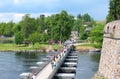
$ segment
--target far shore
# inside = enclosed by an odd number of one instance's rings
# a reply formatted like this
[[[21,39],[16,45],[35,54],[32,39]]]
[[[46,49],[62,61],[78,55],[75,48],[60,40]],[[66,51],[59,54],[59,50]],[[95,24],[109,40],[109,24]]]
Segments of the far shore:
[[[52,46],[47,47],[49,46],[47,45],[46,44],[43,48],[39,49],[36,48],[32,49],[28,48],[30,49],[17,49],[19,48],[15,49],[16,48],[12,49],[12,46],[10,50],[10,48],[8,49],[3,49],[1,50],[0,48],[0,52],[26,52],[39,53],[43,52],[46,53],[44,52],[56,51],[60,49],[61,48],[55,48]],[[83,51],[88,52],[100,52],[101,50],[102,49],[98,49],[94,47],[90,46],[75,46],[75,51],[85,52]],[[9,45],[8,44],[8,46],[9,46]]]
[[[19,45],[17,45],[13,43],[11,44],[12,43],[2,44],[0,42],[0,51],[3,52],[24,52],[24,51],[28,52],[26,51],[31,52],[43,52],[48,51],[55,50],[55,51],[60,49],[61,47],[61,45],[54,45],[42,44],[38,44],[38,43],[34,45],[34,46],[30,44],[29,46]]]
[[[92,52],[101,52],[101,49],[96,48],[91,46],[76,46],[75,50],[78,51],[83,52],[81,51]]]

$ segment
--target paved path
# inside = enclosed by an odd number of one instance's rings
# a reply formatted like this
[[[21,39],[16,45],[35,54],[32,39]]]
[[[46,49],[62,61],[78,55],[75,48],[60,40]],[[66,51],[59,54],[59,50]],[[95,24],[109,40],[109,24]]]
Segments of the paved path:
[[[71,48],[69,48],[69,49],[65,54],[59,61],[57,64],[57,67],[54,69],[52,69],[52,66],[50,61],[38,74],[37,73],[36,79],[51,79],[51,78],[55,73],[60,66],[62,62],[63,64],[63,62],[68,54]]]
[[[51,61],[44,69],[43,68],[41,72],[40,70],[40,72],[36,77],[36,79],[48,79],[49,76],[53,71],[51,64]]]

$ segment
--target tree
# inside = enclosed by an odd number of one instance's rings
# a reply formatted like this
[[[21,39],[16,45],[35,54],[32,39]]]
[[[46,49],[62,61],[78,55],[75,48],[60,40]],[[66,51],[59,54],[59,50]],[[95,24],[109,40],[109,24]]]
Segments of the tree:
[[[86,22],[91,22],[91,18],[89,14],[87,13],[82,16],[82,17],[85,23]]]
[[[22,44],[23,40],[23,37],[21,32],[17,32],[15,35],[15,43],[18,44]]]
[[[21,24],[19,23],[16,24],[15,23],[12,29],[15,35],[16,32],[17,33],[21,31]]]
[[[6,36],[11,37],[13,34],[12,27],[13,29],[14,24],[11,20],[10,22],[8,22],[4,28],[4,36]]]
[[[74,24],[72,30],[75,30],[79,32],[80,30],[81,25],[82,27],[82,17],[80,13],[79,15],[78,13],[77,18],[74,22]]]
[[[48,40],[48,35],[45,33],[41,33],[40,35],[41,39],[40,37],[41,42],[47,42]]]
[[[34,18],[30,18],[30,15],[29,14],[25,14],[27,15],[23,16],[21,23],[21,31],[23,35],[23,36],[26,40],[29,36],[31,34],[36,31],[37,27],[36,29],[35,20]]]
[[[91,31],[89,35],[89,41],[92,43],[96,43],[100,46],[98,47],[102,47],[103,35],[104,24],[96,24],[98,25],[94,27]]]
[[[46,28],[47,30],[47,27],[45,25],[45,15],[39,15],[41,16],[37,18],[38,26],[38,32],[41,33],[45,31]]]
[[[81,40],[83,40],[87,39],[88,35],[86,31],[85,32],[86,27],[82,26],[80,28],[80,35],[79,35]]]
[[[74,21],[74,17],[70,15],[65,11],[64,10],[62,11],[60,12],[62,13],[54,15],[50,18],[52,18],[52,22],[51,33],[51,37],[55,40],[57,40],[64,41],[70,37],[71,32]]]
[[[48,39],[51,39],[51,30],[52,26],[51,25],[51,21],[52,21],[50,16],[49,16],[45,18],[45,23],[46,29],[44,29],[48,31],[47,32],[46,34],[48,35]]]
[[[81,14],[78,14],[77,17],[77,19],[81,20],[82,18]]]
[[[29,35],[29,40],[33,45],[38,42],[40,41],[40,34],[36,32]]]
[[[6,23],[0,23],[0,36],[4,34],[4,28],[6,27]]]
[[[107,23],[115,20],[119,20],[120,18],[120,0],[110,0],[109,5],[109,10],[107,18]]]

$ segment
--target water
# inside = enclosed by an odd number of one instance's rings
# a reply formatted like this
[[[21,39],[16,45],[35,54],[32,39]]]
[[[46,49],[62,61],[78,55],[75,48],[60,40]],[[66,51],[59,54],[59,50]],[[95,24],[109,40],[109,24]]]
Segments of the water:
[[[36,64],[36,62],[40,61],[42,58],[46,56],[46,54],[40,54],[42,53],[35,54],[37,53],[32,54],[24,53],[6,52],[0,52],[0,79],[21,79],[19,75],[24,72],[28,72],[30,71],[30,67],[33,66],[37,65]],[[76,73],[76,77],[80,77],[77,79],[81,78],[79,79],[91,79],[91,78],[97,70],[98,69],[99,59],[100,54],[98,53],[87,53],[81,54],[80,52],[79,57],[78,70],[77,70],[78,72]]]
[[[30,71],[30,67],[33,66],[37,65],[36,64],[36,62],[40,61],[42,56],[43,57],[47,54],[42,54],[38,53],[40,54],[34,54],[36,53],[32,54],[21,53],[9,52],[0,52],[0,79],[21,79],[21,77],[19,75],[24,72],[29,72]]]
[[[98,69],[100,57],[100,52],[88,52],[90,53],[86,52],[88,53],[84,52],[81,52],[79,55],[78,66],[76,75],[76,79],[91,79],[97,71]]]

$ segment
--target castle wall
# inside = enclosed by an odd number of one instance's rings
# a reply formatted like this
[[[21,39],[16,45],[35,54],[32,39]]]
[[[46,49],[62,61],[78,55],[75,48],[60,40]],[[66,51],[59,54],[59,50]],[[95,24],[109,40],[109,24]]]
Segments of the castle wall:
[[[103,76],[109,79],[120,79],[120,38],[119,40],[120,34],[120,30],[117,29],[117,26],[114,32],[112,31],[110,33],[104,34],[103,44],[102,48],[101,55],[100,63],[98,72],[100,76]],[[120,25],[120,21],[115,22],[111,23],[106,25],[107,28],[108,26],[109,25],[110,28],[114,27],[115,25],[115,23],[119,24],[116,26]],[[115,37],[110,35],[108,37],[107,35],[112,33],[115,33]],[[107,29],[105,29],[107,30],[109,29]],[[113,29],[110,29],[111,30]]]

